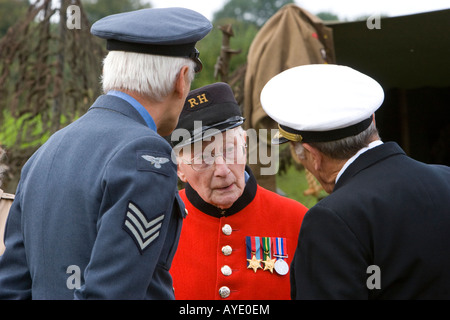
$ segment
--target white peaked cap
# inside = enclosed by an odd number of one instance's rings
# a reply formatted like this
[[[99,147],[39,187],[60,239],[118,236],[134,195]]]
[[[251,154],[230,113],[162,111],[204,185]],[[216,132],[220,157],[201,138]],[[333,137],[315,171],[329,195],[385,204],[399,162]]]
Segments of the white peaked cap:
[[[380,84],[370,77],[349,67],[345,66],[326,64],[314,64],[291,68],[279,74],[268,81],[261,93],[261,103],[264,110],[268,115],[280,125],[279,138],[286,138],[273,141],[275,143],[282,143],[288,140],[310,142],[333,141],[357,134],[367,129],[372,120],[372,116],[384,101],[384,93]]]

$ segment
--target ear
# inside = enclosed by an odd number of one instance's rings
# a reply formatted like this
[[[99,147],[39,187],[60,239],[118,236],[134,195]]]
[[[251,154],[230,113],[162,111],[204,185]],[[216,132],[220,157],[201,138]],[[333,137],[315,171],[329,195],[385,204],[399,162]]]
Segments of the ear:
[[[302,143],[303,147],[309,152],[309,156],[311,157],[312,164],[315,170],[318,171],[321,169],[323,158],[323,154],[318,150],[307,143]]]
[[[183,66],[180,71],[175,84],[175,92],[177,95],[179,99],[184,99],[187,95],[186,90],[189,90],[191,86],[187,87],[187,86],[189,67],[187,66]]]
[[[177,169],[177,174],[181,181],[185,183],[187,182],[187,180],[184,172],[182,168],[181,167],[182,164],[178,164]]]
[[[289,145],[291,156],[294,160],[296,163],[301,164],[301,160],[295,149],[295,143],[291,141],[290,140]]]

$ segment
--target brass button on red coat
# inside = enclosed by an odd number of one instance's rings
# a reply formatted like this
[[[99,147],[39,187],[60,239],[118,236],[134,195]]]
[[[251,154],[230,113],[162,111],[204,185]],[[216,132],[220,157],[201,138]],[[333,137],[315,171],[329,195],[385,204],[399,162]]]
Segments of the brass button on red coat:
[[[224,265],[221,269],[222,274],[225,276],[230,276],[232,274],[232,270],[228,265]]]
[[[223,246],[221,250],[224,255],[227,256],[231,255],[232,251],[232,247],[228,245],[224,246]]]
[[[219,294],[221,298],[225,298],[229,297],[231,292],[229,288],[225,286],[224,286],[219,289]]]
[[[223,235],[224,234],[228,236],[232,234],[232,229],[230,225],[229,224],[225,224],[222,228]]]

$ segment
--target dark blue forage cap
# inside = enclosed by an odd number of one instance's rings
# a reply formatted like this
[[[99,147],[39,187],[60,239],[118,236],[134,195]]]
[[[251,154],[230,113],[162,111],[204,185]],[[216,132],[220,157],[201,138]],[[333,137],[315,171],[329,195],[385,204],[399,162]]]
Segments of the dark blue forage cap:
[[[178,124],[170,138],[171,142],[174,147],[182,147],[204,139],[216,134],[236,127],[242,125],[245,119],[242,117],[242,113],[231,88],[228,84],[222,82],[218,82],[191,91],[188,95],[181,113]],[[177,129],[183,129],[190,133],[188,137],[178,135]]]
[[[101,19],[94,23],[91,28],[91,34],[107,40],[107,49],[111,51],[123,51],[167,56],[184,57],[189,58],[195,61],[197,65],[196,72],[200,71],[202,67],[198,51],[195,47],[196,43],[208,34],[212,28],[211,22],[198,12],[184,8],[151,8],[111,15]]]

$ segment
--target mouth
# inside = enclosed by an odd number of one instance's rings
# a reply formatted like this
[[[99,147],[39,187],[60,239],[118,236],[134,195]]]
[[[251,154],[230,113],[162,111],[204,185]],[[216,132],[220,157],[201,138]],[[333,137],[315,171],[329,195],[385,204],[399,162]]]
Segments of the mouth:
[[[232,184],[221,187],[214,188],[217,190],[220,191],[228,191],[232,189],[234,184],[232,182]]]

